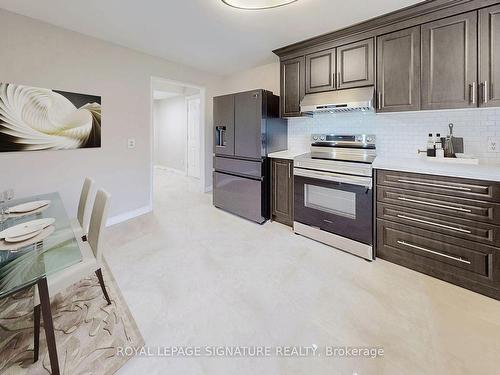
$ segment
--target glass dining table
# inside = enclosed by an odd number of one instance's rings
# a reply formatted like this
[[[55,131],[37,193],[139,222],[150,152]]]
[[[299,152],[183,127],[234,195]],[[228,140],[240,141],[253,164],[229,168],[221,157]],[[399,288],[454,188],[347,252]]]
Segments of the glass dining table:
[[[7,203],[10,208],[20,204],[43,200],[49,200],[49,204],[30,213],[12,213],[0,219],[0,232],[16,225],[39,219],[51,219],[55,220],[48,236],[37,242],[21,247],[15,243],[10,243],[0,238],[0,298],[4,298],[22,290],[36,285],[39,292],[41,309],[52,372],[53,375],[59,374],[59,367],[50,304],[50,299],[47,281],[48,277],[77,263],[82,260],[81,251],[59,193],[53,193],[14,200]]]

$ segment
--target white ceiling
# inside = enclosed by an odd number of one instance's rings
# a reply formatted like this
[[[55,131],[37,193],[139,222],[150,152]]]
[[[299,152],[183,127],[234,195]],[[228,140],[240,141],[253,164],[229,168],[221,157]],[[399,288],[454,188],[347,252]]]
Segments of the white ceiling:
[[[276,48],[331,31],[419,2],[414,0],[301,0],[288,6],[260,11],[247,11],[229,7],[220,0],[91,0],[79,1],[57,0],[0,0],[0,7],[21,14],[59,26],[170,60],[221,75],[229,74],[273,61],[275,57],[271,51]]]

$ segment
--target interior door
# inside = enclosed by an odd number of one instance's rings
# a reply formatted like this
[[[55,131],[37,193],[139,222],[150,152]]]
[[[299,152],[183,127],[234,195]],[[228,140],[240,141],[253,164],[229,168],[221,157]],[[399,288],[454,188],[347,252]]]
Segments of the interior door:
[[[213,111],[214,133],[214,151],[216,155],[221,155],[234,156],[234,125],[235,121],[234,116],[234,95],[226,95],[213,98]],[[218,133],[218,128],[223,129],[222,133]],[[221,138],[224,141],[219,142]]]
[[[200,112],[201,102],[199,96],[194,98],[188,98],[187,102],[188,116],[188,125],[187,170],[188,176],[198,178],[200,178],[200,129],[201,131],[200,122],[201,117]]]
[[[469,12],[422,25],[422,109],[444,109],[477,107],[477,12]]]
[[[486,107],[495,106],[500,106],[500,5],[496,5],[491,7],[480,10],[479,14],[480,18],[480,49],[480,106]]]
[[[306,56],[306,93],[311,93],[334,90],[335,88],[335,49],[331,49],[329,50],[323,51],[312,54]]]
[[[260,89],[255,91],[243,92],[235,95],[235,142],[234,155],[239,157],[252,158],[254,159],[261,158],[262,148],[262,101],[263,93]]]
[[[411,28],[380,36],[377,40],[377,68],[378,112],[403,111],[420,110],[420,26]]]
[[[367,39],[361,41],[342,46],[337,48],[337,81],[336,83],[337,89],[341,89],[374,85],[374,39]]]

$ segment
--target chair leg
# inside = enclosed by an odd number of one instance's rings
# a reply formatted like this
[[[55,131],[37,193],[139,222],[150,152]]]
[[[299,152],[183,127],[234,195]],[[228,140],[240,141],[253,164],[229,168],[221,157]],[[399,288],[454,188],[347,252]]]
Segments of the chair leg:
[[[40,315],[41,313],[40,308],[40,304],[34,307],[34,362],[37,362],[39,357],[39,347],[40,327]]]
[[[112,304],[111,303],[111,301],[107,292],[104,282],[101,269],[100,268],[96,270],[95,273],[98,278],[103,293],[108,305]]]

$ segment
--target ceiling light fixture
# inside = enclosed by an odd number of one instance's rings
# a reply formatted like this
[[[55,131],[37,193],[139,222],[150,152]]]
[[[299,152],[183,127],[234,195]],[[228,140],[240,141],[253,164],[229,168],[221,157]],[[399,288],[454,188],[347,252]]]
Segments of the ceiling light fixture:
[[[283,6],[297,1],[299,0],[222,0],[223,3],[232,7],[241,9],[252,10],[256,10],[272,8]]]

